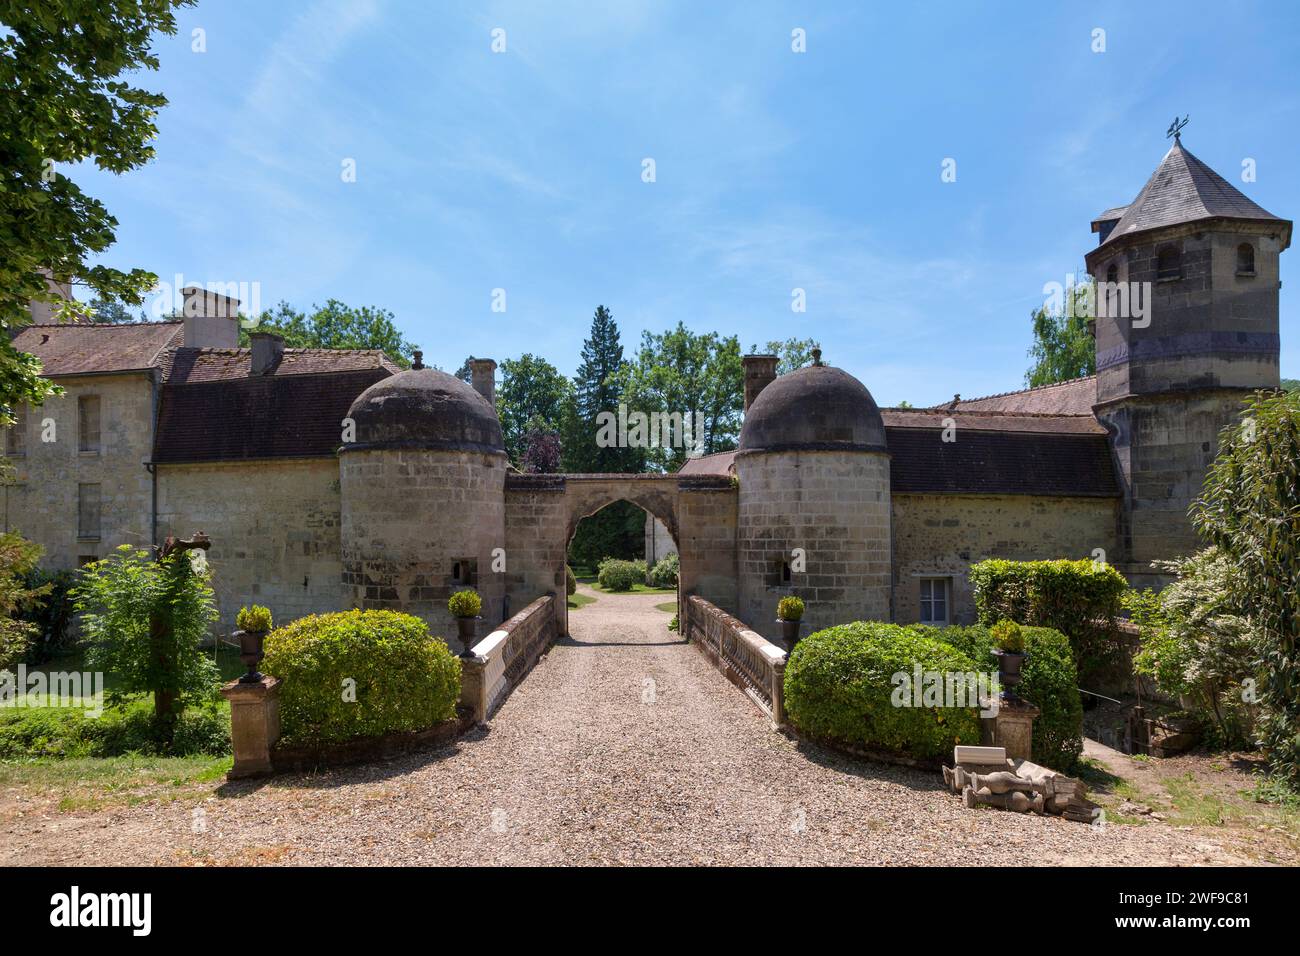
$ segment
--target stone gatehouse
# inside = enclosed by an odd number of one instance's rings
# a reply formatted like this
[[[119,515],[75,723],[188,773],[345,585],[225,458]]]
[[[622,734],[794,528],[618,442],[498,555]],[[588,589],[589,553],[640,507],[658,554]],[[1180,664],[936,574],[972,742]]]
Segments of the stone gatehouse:
[[[974,615],[966,570],[978,560],[1102,556],[1136,581],[1153,581],[1149,564],[1198,547],[1186,512],[1215,453],[1217,435],[1252,389],[1279,386],[1279,255],[1290,243],[1292,224],[1261,209],[1176,142],[1132,204],[1103,212],[1092,224],[1101,242],[1086,255],[1090,274],[1113,284],[1142,284],[1151,308],[1141,321],[1105,314],[1096,321],[1096,376],[925,409],[878,408],[867,388],[849,372],[820,363],[777,378],[774,356],[745,357],[745,419],[737,450],[693,460],[673,475],[524,475],[508,465],[494,405],[493,361],[475,362],[472,386],[433,368],[398,369],[380,352],[287,349],[274,334],[253,334],[251,348],[240,349],[233,302],[190,288],[181,321],[104,326],[35,323],[17,332],[15,347],[37,356],[66,393],[38,408],[22,409],[5,442],[20,481],[4,490],[4,523],[44,546],[51,566],[74,567],[125,543],[141,546],[200,528],[210,534],[223,629],[244,602],[266,603],[279,620],[350,606],[404,609],[427,618],[436,634],[452,632],[445,599],[461,586],[483,593],[485,624],[494,626],[545,592],[564,593],[564,555],[578,521],[616,500],[630,500],[664,524],[681,554],[681,595],[695,593],[775,638],[775,603],[786,593],[805,597],[811,628],[858,618],[966,622]]]

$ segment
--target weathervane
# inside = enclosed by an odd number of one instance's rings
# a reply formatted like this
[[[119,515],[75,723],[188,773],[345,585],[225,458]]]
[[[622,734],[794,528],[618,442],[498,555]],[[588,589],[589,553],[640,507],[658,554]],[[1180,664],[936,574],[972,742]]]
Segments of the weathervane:
[[[1176,115],[1168,129],[1166,134],[1167,138],[1171,136],[1175,139],[1175,142],[1180,142],[1180,137],[1181,129],[1187,125],[1189,116],[1185,115],[1180,121]]]

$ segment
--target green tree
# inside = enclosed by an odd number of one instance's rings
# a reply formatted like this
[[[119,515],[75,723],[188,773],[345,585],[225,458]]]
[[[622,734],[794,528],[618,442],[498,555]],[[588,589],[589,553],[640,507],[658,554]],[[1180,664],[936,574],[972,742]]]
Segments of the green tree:
[[[86,194],[61,169],[90,159],[98,168],[120,174],[147,163],[154,156],[155,118],[167,99],[128,82],[136,74],[159,67],[149,45],[155,32],[175,33],[174,10],[191,0],[116,0],[110,4],[73,0],[39,3],[0,0],[0,205],[0,332],[7,333],[30,321],[30,301],[62,302],[49,285],[48,276],[89,288],[96,295],[138,305],[157,279],[139,268],[127,272],[87,262],[114,243],[117,221],[102,203]],[[12,347],[10,334],[0,334],[0,424],[12,424],[14,406],[24,401],[38,404],[60,390],[41,375],[37,359]],[[66,317],[75,309],[70,304],[61,310]]]
[[[507,452],[511,460],[520,466],[527,447],[529,434],[558,432],[566,416],[567,406],[572,400],[572,385],[549,361],[527,352],[518,359],[506,359],[500,364],[501,382],[496,394],[496,404]]]
[[[1219,453],[1205,480],[1203,495],[1192,506],[1191,513],[1198,532],[1225,551],[1239,572],[1226,580],[1233,606],[1248,609],[1256,634],[1254,659],[1262,677],[1259,698],[1261,709],[1260,731],[1265,754],[1274,773],[1295,787],[1300,786],[1300,658],[1297,654],[1297,639],[1300,635],[1300,459],[1300,392],[1260,392],[1247,404],[1241,423],[1226,427],[1219,436]]]
[[[219,678],[214,663],[199,646],[217,615],[207,574],[194,571],[188,552],[177,549],[155,561],[148,553],[123,545],[106,558],[86,566],[73,593],[75,608],[84,613],[83,624],[89,643],[88,665],[118,677],[118,688],[109,694],[116,704],[131,693],[150,693],[154,695],[155,715],[166,737],[185,706],[212,699]]]
[[[1027,353],[1035,362],[1026,374],[1026,385],[1033,387],[1095,374],[1095,341],[1088,327],[1092,289],[1090,285],[1073,285],[1066,292],[1067,307],[1061,310],[1049,309],[1046,305],[1031,313],[1031,323],[1034,342]]]
[[[812,364],[812,349],[821,347],[818,341],[810,338],[802,339],[792,337],[782,341],[771,340],[766,343],[765,354],[778,356],[777,376],[784,375]],[[757,348],[752,346],[750,354],[757,353]]]
[[[248,345],[250,331],[274,332],[284,337],[287,348],[360,349],[383,350],[398,366],[409,367],[415,346],[404,338],[391,311],[375,307],[353,307],[332,298],[323,306],[312,305],[310,312],[303,312],[282,301],[272,310],[264,311],[253,329],[241,328],[241,344]]]
[[[632,412],[689,415],[692,423],[691,448],[675,440],[670,448],[659,445],[649,449],[648,458],[653,468],[675,472],[697,448],[706,454],[733,449],[739,434],[743,404],[743,377],[740,346],[737,336],[724,337],[715,332],[700,334],[689,331],[681,322],[666,333],[645,332],[635,361],[625,367],[619,375],[623,400]]]
[[[581,362],[573,381],[573,400],[566,403],[562,426],[562,462],[565,472],[640,472],[644,466],[644,449],[598,444],[600,412],[617,412],[620,396],[618,375],[625,363],[618,326],[609,309],[602,304],[595,310],[589,335],[583,345]],[[570,546],[570,564],[589,570],[606,557],[629,559],[639,557],[644,553],[644,511],[629,502],[621,501],[612,504],[580,522]]]

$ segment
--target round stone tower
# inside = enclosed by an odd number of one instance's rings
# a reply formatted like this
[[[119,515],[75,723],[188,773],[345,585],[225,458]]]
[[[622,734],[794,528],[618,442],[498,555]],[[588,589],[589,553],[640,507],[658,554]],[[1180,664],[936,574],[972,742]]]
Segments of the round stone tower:
[[[891,610],[891,523],[890,464],[881,412],[867,389],[846,371],[821,364],[818,352],[814,365],[774,379],[761,389],[746,412],[735,463],[738,485],[738,566],[741,618],[763,635],[776,640],[779,628],[774,624],[778,599],[792,593],[806,602],[804,635],[826,626],[858,620],[890,620]]]
[[[340,450],[341,526],[344,594],[357,608],[398,610],[423,617],[434,635],[443,636],[456,651],[455,624],[446,608],[451,593],[472,586],[483,598],[481,637],[503,620],[504,573],[494,573],[494,549],[504,548],[504,482],[507,462],[500,425],[490,398],[453,376],[420,365],[418,352],[416,366],[372,385],[355,400],[348,414],[353,440]]]

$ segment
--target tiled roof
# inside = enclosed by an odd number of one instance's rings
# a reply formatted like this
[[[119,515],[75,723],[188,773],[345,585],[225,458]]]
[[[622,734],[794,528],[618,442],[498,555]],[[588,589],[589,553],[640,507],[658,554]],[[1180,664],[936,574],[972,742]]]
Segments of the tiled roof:
[[[681,476],[700,476],[711,475],[726,476],[734,474],[734,466],[736,451],[732,450],[688,459],[678,472]]]
[[[972,399],[964,399],[957,402],[956,409],[964,411],[994,411],[1057,415],[1092,416],[1092,407],[1096,401],[1096,376],[1088,376],[1048,385]]]
[[[1116,497],[1119,493],[1106,435],[997,430],[963,427],[960,419],[952,441],[945,441],[941,428],[886,427],[891,461],[891,489],[893,493],[1026,495],[1076,497]]]
[[[1106,430],[1092,415],[1046,414],[1000,411],[968,410],[963,403],[956,410],[936,409],[881,409],[882,417],[887,428],[943,428],[949,419],[957,428],[985,431],[999,431],[1019,433],[1106,435]]]
[[[1108,245],[1133,234],[1178,224],[1213,218],[1272,220],[1285,224],[1289,236],[1290,224],[1265,210],[1188,151],[1176,140],[1135,200],[1128,206],[1102,246]]]
[[[383,369],[394,374],[401,369],[380,350],[288,349],[284,351],[279,363],[267,374],[274,376],[301,375]],[[169,381],[188,384],[242,379],[250,376],[251,349],[180,349],[174,357]]]
[[[21,328],[12,340],[14,347],[37,357],[42,362],[42,374],[49,377],[143,370],[155,367],[166,351],[179,345],[183,337],[183,325],[179,322],[146,322],[116,324],[68,323],[34,324]]]
[[[342,443],[342,423],[356,397],[373,383],[391,374],[387,368],[373,367],[365,369],[318,374],[247,376],[184,384],[172,382],[163,386],[153,457],[156,462],[168,463],[332,456]]]

